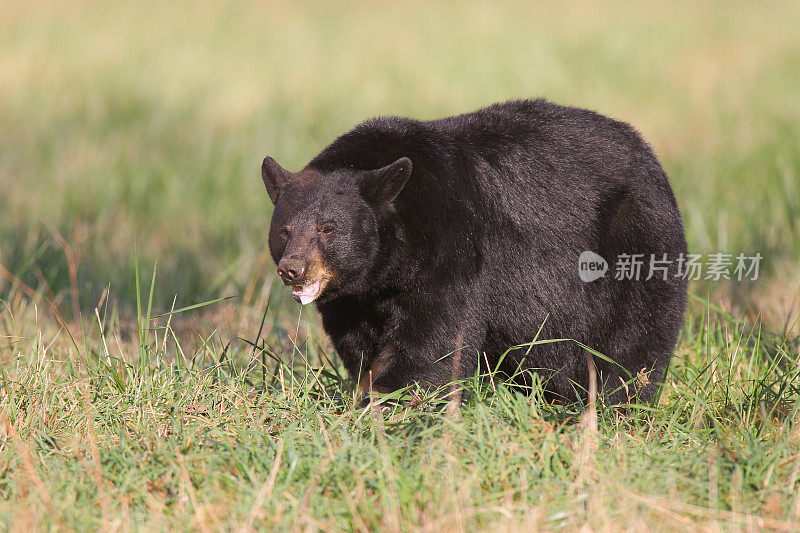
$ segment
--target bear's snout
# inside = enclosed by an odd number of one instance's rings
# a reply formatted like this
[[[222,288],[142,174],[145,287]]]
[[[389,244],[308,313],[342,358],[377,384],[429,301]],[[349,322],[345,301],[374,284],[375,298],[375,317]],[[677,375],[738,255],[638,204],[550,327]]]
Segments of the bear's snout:
[[[277,268],[277,272],[286,285],[296,285],[302,280],[306,271],[306,267],[303,261],[299,257],[290,257],[282,258],[279,263]]]

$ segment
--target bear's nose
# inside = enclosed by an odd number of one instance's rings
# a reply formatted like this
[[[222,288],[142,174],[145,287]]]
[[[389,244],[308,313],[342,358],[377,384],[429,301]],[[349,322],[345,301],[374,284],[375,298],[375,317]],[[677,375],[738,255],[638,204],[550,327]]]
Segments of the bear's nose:
[[[286,285],[296,284],[302,279],[305,272],[305,266],[302,261],[294,257],[284,258],[279,262],[277,272]]]

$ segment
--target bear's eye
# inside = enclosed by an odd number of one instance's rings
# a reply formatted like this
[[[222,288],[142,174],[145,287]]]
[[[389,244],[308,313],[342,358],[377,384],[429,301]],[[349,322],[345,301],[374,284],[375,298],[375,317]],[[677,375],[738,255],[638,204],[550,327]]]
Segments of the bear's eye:
[[[331,223],[323,223],[325,224],[321,224],[318,230],[321,234],[328,236],[332,235],[336,230],[336,228],[335,224]]]

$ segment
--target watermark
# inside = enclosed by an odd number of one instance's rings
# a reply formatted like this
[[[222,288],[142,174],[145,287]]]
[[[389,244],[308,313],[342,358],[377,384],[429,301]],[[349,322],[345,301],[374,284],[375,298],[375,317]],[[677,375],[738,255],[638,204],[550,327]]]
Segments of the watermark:
[[[608,264],[604,258],[591,251],[583,251],[579,257],[579,276],[582,281],[587,282],[591,282],[603,277],[608,270]]]
[[[762,257],[759,252],[753,255],[724,253],[698,254],[681,254],[670,256],[666,254],[619,254],[611,269],[605,258],[592,251],[583,251],[578,258],[578,271],[580,279],[586,283],[605,277],[607,273],[617,281],[631,280],[636,281],[646,281],[654,278],[662,280],[677,278],[688,280],[708,280],[712,281],[731,280],[757,280]]]

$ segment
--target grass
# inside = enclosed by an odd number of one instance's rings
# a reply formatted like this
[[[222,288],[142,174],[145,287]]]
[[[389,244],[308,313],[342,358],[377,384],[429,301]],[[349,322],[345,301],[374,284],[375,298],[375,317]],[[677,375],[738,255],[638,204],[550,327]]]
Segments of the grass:
[[[658,530],[752,529],[795,530],[800,526],[799,354],[796,323],[800,293],[800,38],[795,29],[797,4],[637,3],[503,4],[466,3],[350,5],[276,3],[81,3],[0,3],[0,521],[5,529],[314,529],[337,530],[609,529]],[[695,295],[660,402],[652,407],[554,406],[511,390],[491,375],[462,382],[464,404],[445,410],[424,399],[362,409],[311,309],[299,309],[276,283],[265,245],[270,205],[257,174],[265,152],[295,170],[338,134],[369,116],[394,113],[429,119],[529,95],[589,107],[635,124],[655,148],[673,182],[693,252],[761,252],[765,258],[758,282],[693,284]]]
[[[796,344],[745,325],[708,307],[686,329],[658,407],[636,406],[623,410],[599,406],[597,411],[545,403],[539,394],[524,396],[488,375],[461,382],[464,404],[446,411],[429,399],[360,407],[349,382],[314,333],[300,331],[303,321],[277,311],[259,339],[229,339],[213,333],[190,352],[169,325],[175,314],[148,320],[143,309],[139,333],[123,339],[118,318],[101,307],[74,344],[61,328],[41,322],[37,305],[21,297],[3,313],[0,331],[15,353],[2,367],[3,444],[0,450],[0,519],[8,526],[80,529],[361,529],[575,529],[585,525],[597,529],[700,529],[721,523],[728,527],[791,530],[800,527],[800,437],[796,422],[800,405],[800,372]]]

